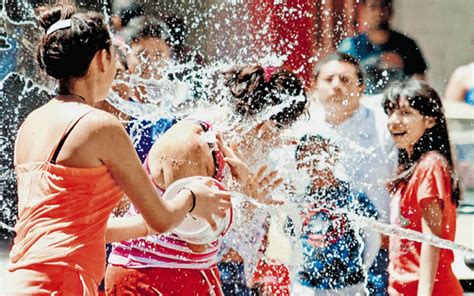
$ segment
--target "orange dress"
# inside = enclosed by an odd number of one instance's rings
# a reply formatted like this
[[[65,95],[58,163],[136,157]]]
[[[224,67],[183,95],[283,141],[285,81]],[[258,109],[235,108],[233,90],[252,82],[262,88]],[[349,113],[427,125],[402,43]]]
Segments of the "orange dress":
[[[10,257],[6,282],[8,295],[96,295],[98,285],[104,276],[105,266],[105,236],[107,221],[114,207],[123,193],[105,166],[90,168],[74,168],[55,164],[55,158],[69,132],[86,113],[72,121],[61,136],[47,160],[43,162],[34,162],[16,165],[18,184],[18,204],[19,220],[15,226],[16,236]]]

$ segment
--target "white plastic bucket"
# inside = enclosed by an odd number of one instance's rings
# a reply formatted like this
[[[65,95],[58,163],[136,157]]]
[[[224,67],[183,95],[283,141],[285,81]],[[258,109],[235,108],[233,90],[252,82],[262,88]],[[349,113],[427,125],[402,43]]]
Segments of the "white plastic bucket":
[[[175,228],[172,232],[184,241],[194,244],[207,244],[212,242],[219,238],[219,236],[224,235],[229,228],[232,222],[233,211],[232,207],[228,209],[224,218],[213,216],[217,223],[217,230],[215,231],[211,228],[207,221],[197,217],[192,216],[192,214],[188,214],[182,223]],[[191,177],[180,179],[171,184],[163,194],[163,199],[170,200],[174,198],[178,193],[178,192],[189,184],[203,178],[204,177],[196,176],[195,177]],[[218,180],[213,180],[217,189],[224,190],[226,189]]]

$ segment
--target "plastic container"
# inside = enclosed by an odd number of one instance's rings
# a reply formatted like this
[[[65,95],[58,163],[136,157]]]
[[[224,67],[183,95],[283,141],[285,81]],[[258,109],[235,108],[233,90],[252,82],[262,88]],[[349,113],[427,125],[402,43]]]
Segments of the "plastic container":
[[[232,222],[233,211],[232,208],[228,209],[224,218],[214,217],[217,224],[217,230],[215,231],[211,228],[207,221],[197,217],[192,216],[192,214],[188,214],[182,223],[175,228],[172,232],[174,234],[181,240],[194,244],[207,244],[213,242],[228,231]],[[204,177],[195,176],[197,177],[191,177],[180,179],[171,184],[163,194],[163,199],[170,200],[174,198],[178,193],[178,192],[189,184]],[[214,179],[215,187],[221,190],[225,190],[225,187],[221,183]]]

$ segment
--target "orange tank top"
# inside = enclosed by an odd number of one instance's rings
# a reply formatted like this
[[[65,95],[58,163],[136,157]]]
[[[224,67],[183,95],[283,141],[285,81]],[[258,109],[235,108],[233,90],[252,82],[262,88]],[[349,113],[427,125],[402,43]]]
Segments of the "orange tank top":
[[[16,165],[16,169],[18,184],[18,208],[19,220],[15,227],[16,236],[10,255],[10,263],[8,268],[10,272],[35,266],[45,266],[42,270],[47,274],[47,266],[60,266],[73,269],[78,272],[91,278],[98,284],[104,276],[105,262],[105,238],[106,226],[108,218],[123,192],[112,177],[105,165],[92,168],[81,168],[67,167],[55,164],[55,160],[65,139],[78,121],[91,111],[88,111],[72,121],[61,135],[46,161],[42,162],[33,162]]]

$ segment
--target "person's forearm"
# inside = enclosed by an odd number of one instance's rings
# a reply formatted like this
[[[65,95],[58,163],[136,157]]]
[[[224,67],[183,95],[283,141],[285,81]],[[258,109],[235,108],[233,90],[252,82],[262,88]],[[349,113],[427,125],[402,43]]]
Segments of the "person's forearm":
[[[173,229],[179,225],[184,219],[187,214],[188,214],[192,207],[193,200],[191,192],[189,189],[184,189],[179,192],[173,199],[164,203],[164,212],[158,213],[160,214],[154,217],[160,219],[159,225],[162,227],[157,228],[150,224],[147,224],[155,231],[158,233],[162,233],[167,232]]]
[[[160,228],[153,228],[149,225],[146,225],[144,218],[140,215],[129,217],[118,217],[110,218],[108,222],[106,236],[106,242],[108,243],[132,239],[158,233],[164,233],[174,228],[181,223],[191,207],[190,202],[193,200],[189,198],[190,193],[189,190],[182,190],[172,201],[165,203],[165,213],[160,213],[162,214],[156,217],[164,221],[158,221]],[[167,222],[163,220],[168,217]],[[168,227],[165,226],[167,223]]]
[[[138,216],[128,217],[113,217],[108,220],[106,235],[106,242],[108,243],[126,240],[132,239],[145,236],[151,233],[148,233],[148,229],[142,217],[139,214]]]
[[[193,206],[193,196],[190,190],[186,189],[187,190],[181,190],[172,200],[163,201],[155,208],[151,207],[147,208],[143,207],[140,211],[149,228],[151,228],[154,233],[163,233],[168,232],[175,228],[182,222]]]
[[[430,245],[423,243],[421,248],[420,261],[419,280],[418,291],[417,295],[431,295],[432,293],[438,267],[439,257],[439,249]]]

